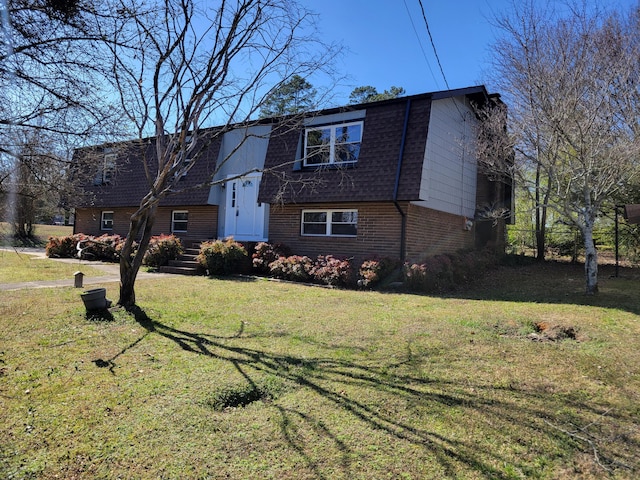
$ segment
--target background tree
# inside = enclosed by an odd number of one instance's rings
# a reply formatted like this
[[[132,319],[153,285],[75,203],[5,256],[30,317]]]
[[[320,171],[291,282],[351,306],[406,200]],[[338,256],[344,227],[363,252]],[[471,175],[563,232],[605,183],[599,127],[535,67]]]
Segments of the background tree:
[[[259,118],[265,118],[296,114],[307,111],[311,111],[317,107],[316,98],[317,92],[310,83],[300,76],[296,74],[287,81],[279,85],[268,95],[260,108]]]
[[[135,305],[135,280],[149,242],[159,203],[165,197],[180,190],[179,179],[208,153],[208,146],[238,124],[250,125],[252,118],[271,93],[278,91],[287,80],[268,90],[264,86],[274,78],[293,79],[296,74],[303,78],[327,64],[334,52],[317,43],[315,39],[321,37],[313,32],[313,16],[295,0],[241,0],[214,4],[184,0],[160,0],[146,4],[146,12],[138,12],[126,26],[115,32],[109,42],[111,65],[122,109],[137,133],[139,159],[144,162],[146,178],[139,180],[146,183],[148,191],[131,217],[127,239],[121,252],[120,273],[121,279],[119,304],[129,308]],[[211,187],[215,172],[208,178],[204,178],[201,187]],[[214,129],[202,130],[212,124],[220,125]],[[218,171],[227,159],[217,162]],[[130,8],[134,10],[135,2],[131,0]],[[122,2],[121,10],[129,8]],[[138,245],[134,252],[134,240]]]
[[[5,174],[0,176],[0,190],[4,191],[2,210],[13,218],[21,216],[20,212],[9,212],[8,198],[24,198],[25,190],[9,191],[26,183],[16,180],[29,174],[28,184],[36,190],[51,189],[52,171],[59,182],[53,190],[57,193],[69,184],[58,175],[69,167],[73,149],[87,141],[96,142],[107,139],[122,138],[120,118],[114,107],[109,82],[111,68],[105,44],[137,10],[122,10],[112,3],[89,0],[64,2],[52,0],[6,0],[0,13],[0,36],[2,43],[0,50],[0,77],[3,87],[0,91],[0,158]],[[38,152],[38,161],[30,154],[26,166],[24,152],[34,146],[34,142],[40,145],[47,144],[46,152]],[[22,229],[18,232],[21,236],[31,229]],[[19,204],[14,202],[11,208],[16,208]]]
[[[66,171],[59,168],[61,164],[55,156],[50,153],[50,146],[46,139],[46,135],[39,135],[35,132],[27,130],[17,139],[19,143],[16,147],[17,156],[10,162],[6,162],[6,156],[2,155],[5,161],[1,162],[0,173],[4,180],[0,184],[0,197],[4,209],[3,216],[11,224],[14,235],[21,240],[28,240],[34,236],[34,226],[36,222],[43,221],[49,222],[57,210],[66,185]]]
[[[618,192],[638,174],[638,155],[640,151],[640,126],[638,119],[640,93],[638,89],[640,72],[640,12],[637,6],[626,14],[608,13],[571,4],[568,15],[562,16],[556,12],[537,10],[534,2],[525,2],[516,6],[513,15],[500,18],[497,23],[503,34],[495,46],[494,79],[510,108],[509,122],[520,172],[519,179],[534,196],[538,208],[553,208],[565,224],[573,225],[579,229],[584,240],[586,291],[590,295],[597,291],[597,252],[594,244],[593,233],[596,220]],[[536,218],[538,231],[547,223],[543,214]]]
[[[381,93],[379,93],[375,87],[367,85],[369,86],[364,86],[356,87],[351,93],[349,97],[349,104],[355,104],[366,103],[400,97],[406,94],[405,88],[401,87],[393,86]]]

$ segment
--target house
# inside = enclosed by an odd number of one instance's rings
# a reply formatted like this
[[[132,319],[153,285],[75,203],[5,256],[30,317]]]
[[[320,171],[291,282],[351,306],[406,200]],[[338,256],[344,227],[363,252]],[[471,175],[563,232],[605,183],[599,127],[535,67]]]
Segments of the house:
[[[475,134],[479,121],[473,105],[499,101],[498,95],[489,95],[483,85],[312,112],[303,119],[288,117],[270,119],[248,126],[238,126],[210,142],[207,153],[181,181],[185,191],[165,198],[160,205],[153,233],[173,233],[190,241],[232,236],[239,241],[266,241],[286,244],[296,254],[312,256],[329,254],[361,260],[377,256],[416,261],[433,254],[490,246],[503,247],[505,219],[484,219],[480,212],[485,204],[511,211],[512,191],[511,180],[493,181],[477,167]],[[93,149],[104,156],[104,163],[76,209],[75,232],[97,235],[108,232],[126,235],[129,217],[146,191],[139,146],[114,152],[112,146]],[[221,183],[205,189],[189,189],[208,176]]]

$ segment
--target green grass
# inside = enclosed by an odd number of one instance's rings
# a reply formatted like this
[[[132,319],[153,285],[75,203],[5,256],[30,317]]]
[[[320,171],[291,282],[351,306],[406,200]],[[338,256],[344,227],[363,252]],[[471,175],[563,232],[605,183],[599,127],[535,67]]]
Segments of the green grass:
[[[39,224],[35,226],[35,238],[28,242],[28,245],[23,246],[38,246],[43,247],[46,245],[47,241],[50,236],[67,236],[73,234],[73,226],[63,226]],[[5,222],[0,222],[0,245],[16,245],[17,242],[21,247],[23,242],[21,242],[11,237],[11,228],[9,224]]]
[[[116,308],[100,319],[87,319],[77,291],[71,288],[0,293],[0,476],[14,478],[148,478],[398,479],[637,478],[640,474],[640,341],[638,280],[629,275],[613,280],[603,271],[598,297],[583,297],[581,271],[565,264],[499,269],[472,288],[444,297],[323,289],[280,282],[181,278],[140,280],[136,291],[141,310],[129,313]],[[537,321],[576,327],[579,341],[535,342],[527,338]],[[107,297],[117,298],[117,284],[107,284]]]
[[[63,279],[73,279],[73,274],[80,269],[86,276],[99,276],[104,274],[101,270],[76,262],[65,263],[44,258],[40,258],[13,250],[0,250],[0,283],[10,283],[34,281],[56,280]]]

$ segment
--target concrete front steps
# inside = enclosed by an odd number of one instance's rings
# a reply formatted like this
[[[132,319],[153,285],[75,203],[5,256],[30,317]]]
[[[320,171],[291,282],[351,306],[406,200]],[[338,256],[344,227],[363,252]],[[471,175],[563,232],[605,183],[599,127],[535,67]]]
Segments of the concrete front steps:
[[[167,273],[187,275],[201,275],[203,272],[196,259],[200,251],[199,244],[195,244],[190,248],[186,248],[183,254],[175,260],[171,260],[167,266],[160,267],[159,271],[163,273]]]

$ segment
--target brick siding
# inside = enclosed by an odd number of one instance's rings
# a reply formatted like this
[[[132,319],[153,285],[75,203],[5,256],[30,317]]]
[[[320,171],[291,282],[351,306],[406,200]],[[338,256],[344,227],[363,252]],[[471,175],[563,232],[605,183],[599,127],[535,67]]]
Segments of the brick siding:
[[[187,233],[176,233],[177,236],[188,241],[196,240],[211,239],[216,237],[217,229],[218,206],[188,206],[184,207],[159,207],[155,223],[152,231],[153,235],[170,234],[171,230],[172,211],[176,210],[189,211]],[[120,207],[111,209],[85,208],[80,208],[76,210],[75,232],[98,236],[104,234],[117,234],[126,237],[129,227],[129,220],[135,209],[131,207]],[[114,211],[114,223],[113,230],[101,230],[101,211]]]
[[[452,253],[462,249],[470,249],[474,247],[474,231],[464,230],[466,219],[462,216],[455,215],[410,204],[407,213],[407,246],[406,261],[419,261],[429,256],[444,253]]]
[[[400,258],[401,232],[402,219],[393,202],[368,202],[366,203],[302,204],[273,207],[271,211],[269,234],[269,241],[273,243],[282,243],[291,248],[294,254],[313,256],[331,254],[344,258],[354,257],[354,263],[359,263],[368,258],[377,257],[385,257]],[[435,254],[473,248],[474,244],[474,232],[464,230],[464,217],[443,213],[404,202],[400,202],[401,209],[407,213],[406,240],[406,260],[416,261]],[[310,237],[301,235],[301,212],[307,209],[358,209],[358,232],[356,238],[332,237]]]

